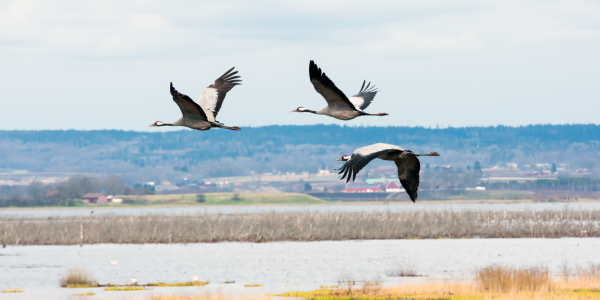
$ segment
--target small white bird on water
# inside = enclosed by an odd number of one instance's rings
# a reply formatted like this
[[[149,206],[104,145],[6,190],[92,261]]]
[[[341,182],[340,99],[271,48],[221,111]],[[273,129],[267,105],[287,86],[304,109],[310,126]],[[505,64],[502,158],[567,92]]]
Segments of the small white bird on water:
[[[316,91],[324,97],[328,104],[328,106],[318,111],[314,111],[303,107],[299,107],[295,110],[289,112],[306,112],[310,113],[330,116],[340,120],[350,120],[360,116],[384,116],[388,115],[387,113],[369,114],[363,111],[370,105],[378,91],[374,86],[370,86],[370,82],[365,88],[366,81],[364,81],[359,93],[349,98],[340,90],[334,84],[311,59],[309,66],[309,72],[310,80]]]
[[[238,131],[241,129],[237,126],[229,127],[215,119],[223,103],[226,94],[235,86],[241,84],[240,76],[235,76],[239,71],[232,72],[234,68],[232,68],[218,78],[210,85],[201,92],[199,104],[195,102],[188,96],[180,93],[175,89],[171,82],[170,89],[173,100],[179,107],[184,117],[172,123],[157,121],[149,126],[151,127],[172,126],[182,126],[197,130],[204,131],[213,128],[220,128]]]
[[[346,162],[340,170],[339,174],[343,174],[342,179],[346,178],[346,183],[356,178],[357,173],[371,161],[376,158],[395,162],[398,170],[398,177],[401,184],[404,188],[413,202],[417,200],[417,194],[419,182],[420,163],[417,156],[441,156],[436,152],[432,152],[428,154],[417,154],[411,151],[398,146],[381,143],[371,145],[359,148],[355,150],[351,156],[345,155],[336,160]]]

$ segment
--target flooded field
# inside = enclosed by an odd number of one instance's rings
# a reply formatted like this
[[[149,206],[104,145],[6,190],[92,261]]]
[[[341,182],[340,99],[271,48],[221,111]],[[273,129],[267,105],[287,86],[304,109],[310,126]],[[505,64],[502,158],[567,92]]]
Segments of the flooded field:
[[[173,215],[220,214],[275,212],[302,212],[306,211],[355,212],[382,211],[448,210],[461,211],[469,210],[502,211],[526,211],[563,210],[567,209],[574,210],[600,210],[600,202],[546,203],[469,203],[451,204],[419,202],[415,204],[411,203],[369,204],[339,204],[333,203],[329,205],[276,205],[254,206],[204,206],[182,207],[142,207],[112,208],[71,208],[9,209],[0,209],[0,217],[36,217],[93,215],[146,215],[150,214]]]
[[[577,238],[545,239],[541,239],[395,240],[301,242],[248,243],[176,244],[167,245],[163,244],[126,245],[107,244],[76,246],[10,246],[0,250],[0,289],[22,288],[25,293],[0,295],[2,299],[71,299],[74,293],[95,292],[97,296],[90,296],[85,299],[136,299],[148,295],[171,294],[196,294],[220,290],[226,294],[263,295],[267,293],[314,289],[322,285],[333,285],[340,277],[350,275],[357,279],[368,279],[381,275],[386,285],[392,285],[400,282],[449,278],[470,279],[477,268],[491,264],[514,266],[526,266],[541,265],[547,266],[558,275],[561,263],[566,262],[572,266],[578,264],[600,263],[600,238]],[[106,292],[101,288],[68,289],[59,287],[59,277],[72,267],[83,267],[94,275],[99,283],[126,284],[134,277],[139,283],[191,281],[195,275],[200,280],[210,280],[210,284],[202,287],[170,288],[155,288],[143,291]],[[412,263],[419,273],[429,277],[415,278],[385,277],[385,272],[397,263]],[[247,288],[242,285],[260,283],[263,287]],[[219,284],[225,281],[235,281],[235,284]]]

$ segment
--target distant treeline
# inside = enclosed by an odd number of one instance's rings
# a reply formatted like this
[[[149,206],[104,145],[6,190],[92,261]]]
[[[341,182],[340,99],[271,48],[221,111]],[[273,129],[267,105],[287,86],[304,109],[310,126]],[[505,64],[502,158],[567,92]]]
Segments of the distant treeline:
[[[596,146],[600,146],[600,125],[591,124],[579,125],[532,125],[515,127],[503,126],[477,127],[451,127],[439,129],[420,127],[374,127],[326,125],[301,125],[246,127],[240,132],[234,132],[222,130],[213,130],[201,133],[189,130],[162,132],[144,132],[109,130],[78,131],[74,130],[10,131],[0,131],[0,139],[17,140],[28,142],[69,144],[81,147],[92,145],[140,139],[149,150],[162,149],[185,149],[201,141],[253,144],[269,144],[276,147],[287,145],[311,144],[328,145],[386,143],[423,145],[438,144],[445,148],[462,148],[466,146],[481,147],[496,145],[506,149],[514,148],[518,145],[527,144],[539,149],[551,145],[596,142]]]
[[[340,166],[335,159],[362,146],[380,142],[398,145],[417,152],[441,152],[441,157],[423,159],[431,165],[449,165],[465,168],[479,161],[483,168],[510,162],[520,166],[541,163],[562,163],[578,168],[588,168],[595,178],[600,172],[600,125],[585,125],[547,125],[446,128],[441,129],[420,127],[355,127],[331,125],[245,127],[239,132],[215,129],[205,132],[187,130],[164,132],[141,132],[110,130],[88,131],[0,131],[0,169],[23,169],[35,172],[62,172],[95,173],[127,175],[123,178],[130,186],[137,182],[167,180],[176,182],[184,177],[197,180],[212,177],[243,176],[275,171],[290,172],[316,172],[320,169],[332,170]],[[370,169],[385,162],[375,161],[369,164]]]
[[[600,191],[600,180],[583,177],[566,177],[564,178],[559,178],[555,180],[549,179],[542,179],[533,181],[523,182],[512,181],[508,182],[491,182],[485,183],[486,189],[497,190],[501,189],[518,190],[562,190],[586,192],[593,192]]]

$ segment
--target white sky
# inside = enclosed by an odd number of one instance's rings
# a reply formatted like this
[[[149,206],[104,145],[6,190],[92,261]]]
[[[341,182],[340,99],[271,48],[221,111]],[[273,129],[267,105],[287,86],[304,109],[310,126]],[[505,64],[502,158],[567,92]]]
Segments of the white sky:
[[[105,129],[152,130],[147,126],[157,120],[172,122],[181,116],[171,99],[168,87],[171,80],[179,91],[196,100],[202,89],[233,65],[239,70],[244,82],[228,94],[218,119],[228,125],[246,126],[331,123],[353,125],[458,126],[584,123],[600,123],[600,1],[533,1],[513,0],[491,1],[460,0],[370,1],[140,1],[5,1],[0,1],[0,129]],[[314,60],[347,96],[357,93],[364,78],[373,82],[381,89],[367,113],[388,112],[388,117],[364,117],[345,122],[322,116],[288,112],[300,106],[318,110],[327,104],[314,90],[308,78],[308,61]]]

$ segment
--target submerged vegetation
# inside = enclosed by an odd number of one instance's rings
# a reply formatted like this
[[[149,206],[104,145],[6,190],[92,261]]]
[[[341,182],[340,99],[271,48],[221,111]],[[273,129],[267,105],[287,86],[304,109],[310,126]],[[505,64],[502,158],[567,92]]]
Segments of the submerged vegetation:
[[[125,216],[104,215],[82,217],[80,226],[80,217],[20,218],[0,217],[0,227],[3,231],[2,242],[8,245],[78,245],[83,232],[82,242],[86,244],[107,243],[188,243],[233,241],[256,242],[285,241],[356,240],[367,239],[427,239],[450,238],[526,238],[593,237],[600,237],[600,211],[575,211],[571,210],[538,212],[528,211],[441,211],[369,212],[301,212],[234,214],[229,215],[209,214],[167,216],[161,215]],[[88,277],[84,283],[75,282],[78,277],[74,276],[72,284],[90,284],[95,281]]]
[[[201,282],[203,281],[189,281],[191,282],[186,282],[166,283],[150,283],[143,286],[162,287],[175,287],[194,286],[201,286],[208,285],[210,281]]]
[[[113,287],[108,287],[104,288],[104,291],[133,291],[144,290],[145,288],[141,286],[111,286]]]
[[[105,291],[132,290],[140,290],[145,289],[142,287],[178,287],[201,286],[209,285],[209,281],[201,281],[179,282],[169,283],[159,282],[144,284],[138,284],[136,281],[132,284],[118,285],[110,284],[99,284],[96,282],[89,279],[86,284],[82,282],[86,282],[80,278],[87,276],[91,276],[86,271],[82,270],[74,269],[70,269],[67,275],[65,275],[61,281],[61,286],[69,288],[82,288],[105,287]],[[63,285],[63,280],[66,280],[67,276],[72,282],[81,282],[79,283],[75,283]]]
[[[62,276],[60,280],[60,287],[76,288],[97,287],[99,286],[94,276],[89,272],[83,269],[75,268],[71,268],[67,270],[67,273]]]
[[[93,296],[96,294],[92,292],[87,292],[85,293],[73,294],[73,296]]]
[[[21,293],[25,292],[21,289],[15,288],[17,289],[4,289],[0,292],[5,293]]]

